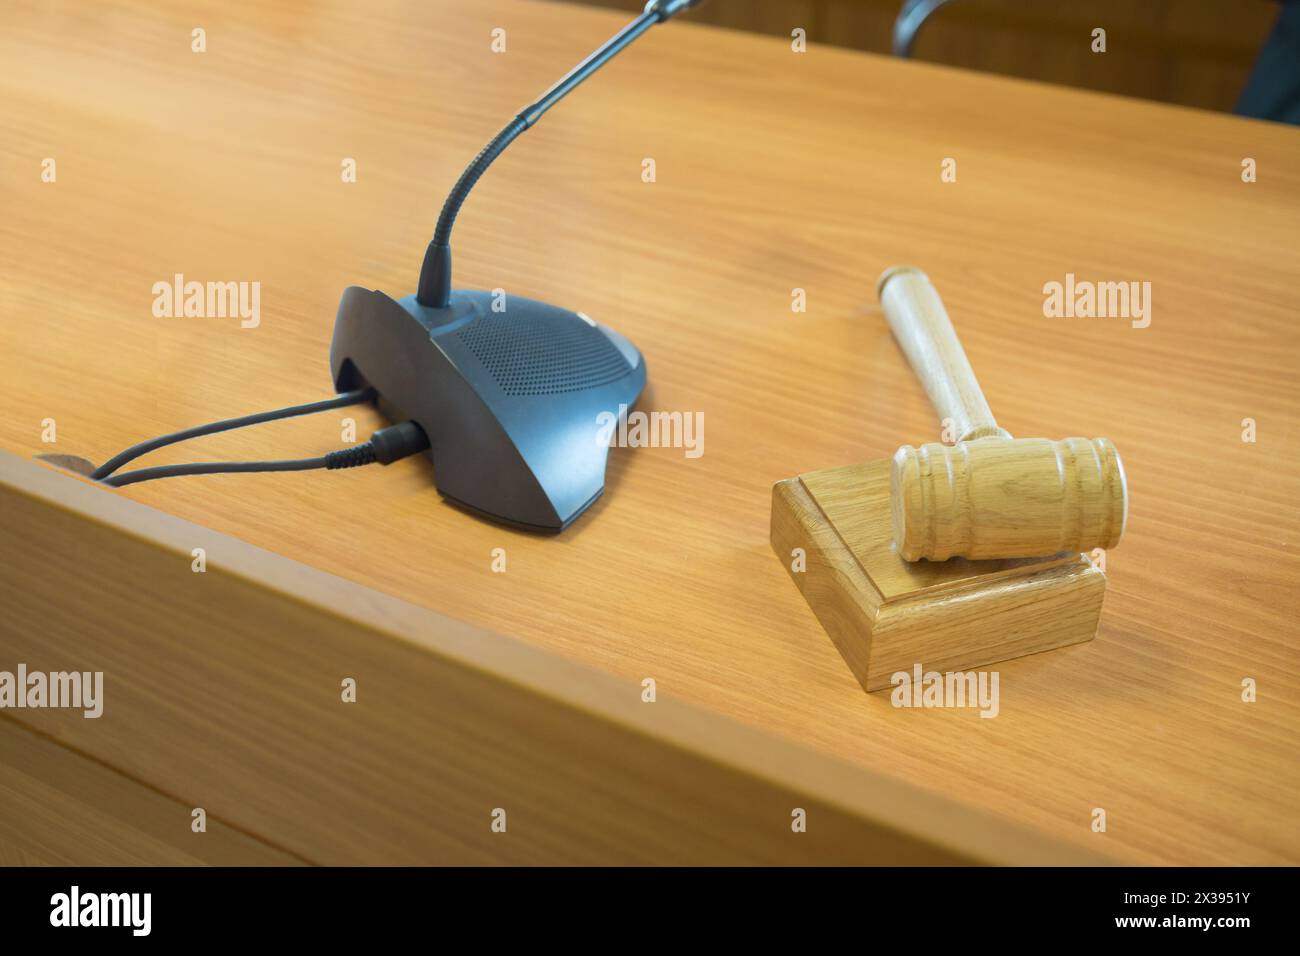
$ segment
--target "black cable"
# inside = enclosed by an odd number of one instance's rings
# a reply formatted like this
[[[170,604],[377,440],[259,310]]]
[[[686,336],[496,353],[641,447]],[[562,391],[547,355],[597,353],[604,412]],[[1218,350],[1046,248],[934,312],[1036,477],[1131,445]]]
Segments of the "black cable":
[[[330,399],[214,422],[154,438],[132,446],[110,459],[90,474],[93,479],[102,480],[113,474],[120,467],[134,459],[159,448],[182,441],[236,428],[358,404],[372,400],[377,395],[373,389],[367,388],[343,393]]]
[[[326,467],[326,458],[320,458],[273,461],[217,462],[180,464],[137,469],[104,479],[103,483],[112,487],[120,487],[139,482],[170,477],[205,474],[288,471],[301,471]]]
[[[350,448],[337,450],[316,458],[263,461],[209,462],[158,466],[131,471],[103,479],[103,484],[113,487],[120,487],[139,482],[171,477],[208,474],[301,471],[317,469],[333,470],[360,466],[377,462],[386,465],[429,448],[428,437],[416,423],[410,421],[377,430],[368,443]]]

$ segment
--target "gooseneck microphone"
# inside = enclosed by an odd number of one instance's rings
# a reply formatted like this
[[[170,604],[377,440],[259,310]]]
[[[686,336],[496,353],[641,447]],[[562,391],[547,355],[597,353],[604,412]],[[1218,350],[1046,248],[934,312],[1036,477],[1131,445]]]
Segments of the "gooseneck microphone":
[[[417,299],[424,307],[447,308],[451,293],[451,263],[450,234],[459,210],[475,184],[497,157],[523,132],[530,128],[554,105],[655,24],[664,22],[684,10],[698,5],[703,0],[650,0],[643,13],[579,64],[531,105],[520,112],[484,147],[462,174],[445,201],[436,226],[434,235],[426,251],[418,286]]]
[[[434,480],[443,497],[481,516],[528,530],[554,532],[564,529],[602,495],[611,433],[641,395],[647,370],[640,352],[626,338],[582,313],[508,293],[452,289],[450,236],[457,215],[473,187],[503,150],[565,96],[654,25],[698,4],[701,0],[651,0],[641,14],[508,123],[463,171],[445,202],[425,255],[416,294],[397,299],[358,286],[344,290],[330,352],[336,391],[375,390],[381,411],[394,422],[411,421],[429,438]]]
[[[435,485],[445,498],[481,516],[530,531],[559,532],[601,497],[611,436],[644,389],[647,368],[639,351],[624,337],[582,313],[503,293],[451,289],[450,234],[459,210],[477,181],[507,146],[554,105],[647,30],[702,0],[649,0],[642,14],[578,65],[498,133],[463,172],[445,202],[424,259],[417,293],[398,300],[376,290],[349,286],[340,300],[329,357],[337,398],[206,424],[138,443],[96,468],[87,461],[85,470],[94,480],[116,487],[167,477],[278,471],[334,470],[375,463],[386,465],[427,450],[433,460]],[[127,462],[168,445],[233,429],[373,401],[393,424],[375,431],[368,443],[311,458],[187,463],[118,472]]]

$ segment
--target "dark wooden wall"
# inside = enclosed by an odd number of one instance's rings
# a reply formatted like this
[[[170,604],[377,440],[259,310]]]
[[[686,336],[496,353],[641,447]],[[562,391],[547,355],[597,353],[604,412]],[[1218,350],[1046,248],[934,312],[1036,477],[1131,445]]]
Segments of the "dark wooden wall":
[[[1050,82],[1218,110],[1231,110],[1278,11],[1274,0],[955,0],[932,16],[919,35],[914,55],[919,59]],[[893,22],[902,0],[712,0],[686,16],[703,22],[787,37],[795,26],[806,28],[810,41],[884,53],[889,53]],[[641,10],[645,0],[575,0],[596,5],[631,10]],[[1100,55],[1090,52],[1091,32],[1096,26],[1107,29],[1107,53]]]

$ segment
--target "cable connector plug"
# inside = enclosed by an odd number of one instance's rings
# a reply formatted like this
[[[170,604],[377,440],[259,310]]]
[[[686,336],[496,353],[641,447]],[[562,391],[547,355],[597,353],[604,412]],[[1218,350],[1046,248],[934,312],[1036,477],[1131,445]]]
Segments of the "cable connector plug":
[[[397,425],[385,427],[374,432],[368,442],[357,447],[331,452],[325,456],[325,467],[332,470],[360,466],[376,462],[386,465],[428,449],[431,445],[424,431],[412,420]]]
[[[377,460],[374,447],[369,442],[355,447],[329,452],[324,456],[325,468],[331,470],[357,467],[373,463]]]
[[[378,430],[371,435],[370,443],[374,448],[377,462],[386,465],[430,448],[430,441],[421,427],[412,420],[400,424],[386,427]]]

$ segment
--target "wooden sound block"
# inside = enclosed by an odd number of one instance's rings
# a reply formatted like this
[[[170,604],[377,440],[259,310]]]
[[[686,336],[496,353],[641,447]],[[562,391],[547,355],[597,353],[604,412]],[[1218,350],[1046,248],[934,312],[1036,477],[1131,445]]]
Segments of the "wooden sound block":
[[[903,561],[892,542],[889,460],[816,471],[777,483],[773,488],[771,545],[858,680],[868,692],[888,687],[894,672],[911,672],[918,662],[927,671],[957,671],[1090,640],[1096,632],[1105,589],[1105,574],[1080,553],[1064,553],[1048,558],[989,560]]]

